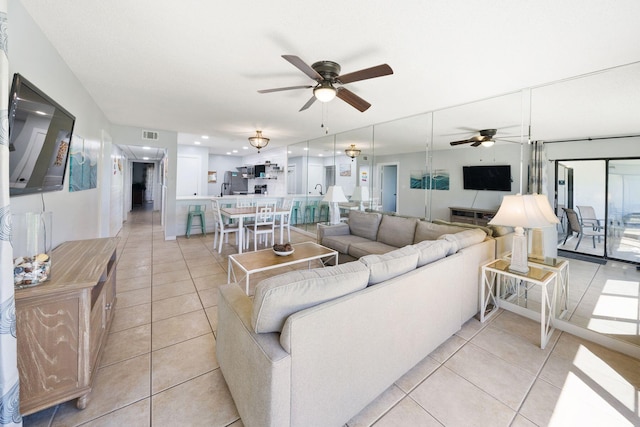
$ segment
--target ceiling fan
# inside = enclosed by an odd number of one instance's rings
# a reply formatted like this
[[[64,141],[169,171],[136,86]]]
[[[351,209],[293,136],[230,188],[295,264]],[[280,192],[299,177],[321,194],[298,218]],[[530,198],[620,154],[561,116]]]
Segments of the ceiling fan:
[[[259,90],[258,93],[266,93],[289,90],[313,88],[314,95],[303,106],[299,111],[307,110],[317,99],[323,102],[329,102],[336,96],[363,113],[372,105],[347,89],[341,86],[335,85],[343,85],[354,82],[393,74],[393,71],[389,65],[383,64],[342,75],[340,75],[341,67],[338,63],[331,61],[319,61],[314,63],[310,66],[297,56],[293,55],[282,55],[282,57],[304,73],[318,84],[314,85],[305,85]]]
[[[451,146],[455,146],[465,144],[471,144],[472,147],[477,147],[481,145],[485,147],[489,147],[493,145],[499,138],[493,138],[497,133],[497,129],[486,129],[477,131],[479,135],[475,135],[467,139],[449,142]]]

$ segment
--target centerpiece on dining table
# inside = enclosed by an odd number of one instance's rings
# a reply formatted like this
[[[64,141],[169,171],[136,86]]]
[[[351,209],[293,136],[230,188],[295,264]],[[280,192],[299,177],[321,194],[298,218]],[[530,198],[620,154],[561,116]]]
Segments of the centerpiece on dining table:
[[[291,255],[294,251],[294,247],[293,249],[292,245],[288,242],[284,244],[274,244],[272,248],[274,253],[279,256],[284,256]]]

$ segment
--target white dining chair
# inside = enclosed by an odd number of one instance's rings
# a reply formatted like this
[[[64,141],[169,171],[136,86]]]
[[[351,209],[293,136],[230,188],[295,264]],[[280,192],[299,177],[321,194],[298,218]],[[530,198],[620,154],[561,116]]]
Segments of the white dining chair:
[[[245,248],[248,248],[251,236],[253,236],[254,244],[254,251],[257,250],[258,237],[261,236],[265,238],[265,245],[269,245],[269,235],[271,235],[271,242],[274,243],[275,237],[275,218],[276,204],[272,202],[267,203],[260,203],[256,204],[256,208],[255,221],[251,224],[245,226],[246,241],[245,242]]]
[[[294,203],[292,199],[288,198],[284,198],[282,202],[281,208],[284,210],[288,210],[288,213],[280,215],[276,219],[276,226],[280,226],[287,229],[287,241],[290,242],[291,240],[290,227],[293,216],[294,207]]]
[[[214,241],[213,246],[214,250],[218,246],[217,252],[222,253],[222,246],[224,238],[228,243],[228,235],[231,233],[235,233],[236,241],[236,245],[242,244],[239,241],[239,228],[237,223],[225,223],[221,213],[218,201],[214,200],[212,203],[213,207],[214,223]]]

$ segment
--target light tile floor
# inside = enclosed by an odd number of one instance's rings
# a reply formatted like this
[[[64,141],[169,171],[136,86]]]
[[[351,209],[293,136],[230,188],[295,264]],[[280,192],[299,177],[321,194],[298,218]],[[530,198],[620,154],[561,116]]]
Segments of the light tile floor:
[[[89,404],[85,410],[77,410],[71,401],[24,418],[24,426],[243,426],[216,360],[217,300],[216,288],[227,281],[227,258],[212,249],[213,236],[182,238],[164,242],[157,212],[135,211],[120,233],[116,312]],[[457,333],[417,365],[346,424],[350,427],[363,426],[623,426],[640,425],[640,361],[557,330],[545,350],[539,348],[539,324],[506,311],[501,311],[484,325],[473,318]],[[587,263],[574,266],[572,261],[572,286],[585,294],[589,284],[602,276],[622,274],[615,266],[600,271],[599,266]],[[293,242],[310,239],[299,233],[292,233]],[[234,251],[234,246],[224,245],[227,253]]]

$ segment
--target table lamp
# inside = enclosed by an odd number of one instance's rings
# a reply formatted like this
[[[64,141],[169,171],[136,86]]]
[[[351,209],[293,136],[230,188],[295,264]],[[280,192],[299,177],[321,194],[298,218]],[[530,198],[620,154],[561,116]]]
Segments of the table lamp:
[[[531,257],[538,259],[545,259],[544,250],[544,231],[539,228],[534,228],[531,232]],[[533,195],[539,208],[549,223],[549,225],[554,225],[560,222],[550,205],[546,196],[541,194],[534,194]]]
[[[546,198],[542,195],[543,200],[535,195],[524,195],[519,194],[504,196],[503,200],[497,213],[489,223],[491,225],[498,225],[514,227],[515,231],[513,239],[513,244],[511,262],[509,269],[513,271],[526,274],[529,270],[528,263],[528,241],[525,229],[537,228],[552,225],[551,218],[544,214],[544,203],[550,211],[551,209]],[[539,208],[543,205],[543,209]]]
[[[370,188],[366,187],[357,186],[354,190],[351,197],[351,201],[358,202],[359,202],[359,210],[363,211],[364,207],[363,202],[368,202],[369,200],[369,189]]]
[[[341,186],[330,186],[323,200],[325,202],[329,202],[330,224],[334,225],[340,223],[340,212],[338,204],[339,203],[349,202],[345,196]]]

